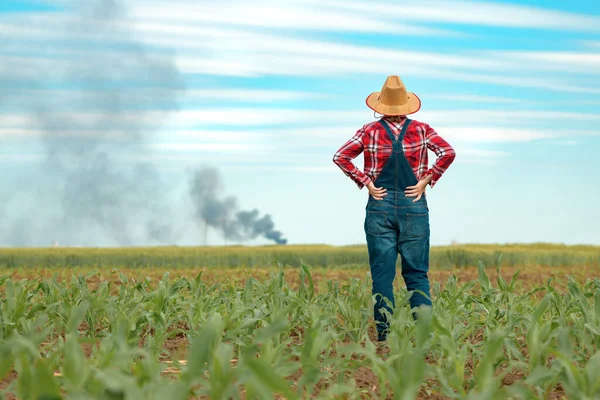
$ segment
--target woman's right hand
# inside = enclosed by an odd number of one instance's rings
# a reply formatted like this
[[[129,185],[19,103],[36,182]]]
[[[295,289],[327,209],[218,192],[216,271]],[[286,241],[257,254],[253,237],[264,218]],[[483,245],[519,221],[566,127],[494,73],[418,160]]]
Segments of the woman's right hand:
[[[376,200],[382,200],[387,194],[387,190],[381,187],[377,189],[372,181],[367,185],[367,188],[372,197]]]

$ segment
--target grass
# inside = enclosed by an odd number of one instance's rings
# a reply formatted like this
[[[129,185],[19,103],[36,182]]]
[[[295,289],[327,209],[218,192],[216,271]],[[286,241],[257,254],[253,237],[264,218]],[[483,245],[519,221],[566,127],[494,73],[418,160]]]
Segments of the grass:
[[[31,268],[42,266],[49,268],[62,268],[85,267],[102,269],[109,268],[248,268],[263,267],[280,263],[285,266],[299,267],[302,262],[314,267],[335,268],[363,267],[368,265],[368,254],[365,246],[331,246],[319,245],[303,246],[299,245],[275,246],[256,247],[231,246],[223,247],[162,247],[140,248],[50,248],[28,249],[0,249],[0,268]],[[480,261],[488,265],[496,265],[501,256],[500,265],[504,267],[518,266],[523,267],[535,266],[552,267],[579,266],[600,266],[600,246],[570,246],[539,243],[535,244],[479,245],[471,244],[455,246],[435,247],[431,249],[431,269],[443,269],[473,267]]]

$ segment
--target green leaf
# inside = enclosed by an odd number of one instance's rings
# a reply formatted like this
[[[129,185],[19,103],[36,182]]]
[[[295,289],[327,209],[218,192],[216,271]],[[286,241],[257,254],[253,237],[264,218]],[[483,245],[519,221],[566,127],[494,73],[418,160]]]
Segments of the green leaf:
[[[538,399],[537,394],[522,382],[516,382],[506,388],[507,395],[510,396],[508,399],[520,400],[531,399]]]
[[[538,365],[529,375],[525,380],[525,383],[530,385],[537,386],[542,386],[544,382],[548,380],[557,376],[558,372],[549,369],[542,365]]]
[[[479,261],[477,262],[478,268],[478,280],[482,288],[486,290],[490,290],[491,288],[491,284],[488,276],[485,270],[485,267],[483,262]]]
[[[52,368],[53,364],[52,359],[40,359],[35,368],[34,376],[33,378],[35,383],[34,388],[35,395],[37,399],[42,399],[53,400],[61,398],[57,382],[56,382],[53,374],[54,368]]]
[[[89,309],[90,305],[88,301],[83,301],[72,309],[71,315],[67,323],[66,328],[66,332],[69,333],[77,331],[78,328],[85,316],[85,315]]]
[[[496,269],[499,270],[501,266],[503,255],[504,254],[500,253],[496,260]]]
[[[304,287],[305,287],[304,279],[307,278],[308,282],[308,287],[306,290],[307,297],[310,302],[313,299],[314,295],[314,284],[310,270],[308,265],[307,265],[302,262],[301,267],[301,271],[300,276],[303,288]]]
[[[18,375],[17,380],[17,392],[18,398],[23,399],[30,399],[34,395],[33,390],[34,382],[34,378],[32,375],[32,368],[30,360],[28,354],[21,352],[16,356],[15,365],[15,369]]]
[[[185,374],[186,379],[196,376],[200,376],[207,368],[207,364],[209,361],[220,338],[220,333],[217,327],[213,321],[208,321],[201,329],[198,335],[191,340],[191,343],[187,361],[188,362]]]
[[[520,275],[520,270],[517,270],[513,275],[511,278],[510,289],[510,291],[513,291],[516,285],[517,280],[519,273]]]
[[[62,398],[59,394],[55,395],[42,394],[42,395],[37,396],[36,400],[62,400]]]
[[[501,351],[503,342],[506,335],[506,332],[502,330],[497,330],[492,333],[490,337],[486,339],[484,347],[484,353],[482,358],[477,367],[475,379],[477,386],[480,390],[488,390],[497,385],[497,382],[494,381],[495,363]]]
[[[532,315],[531,321],[535,324],[538,323],[541,317],[547,310],[549,306],[552,296],[553,298],[552,294],[547,294],[542,300]]]
[[[595,313],[596,322],[599,326],[600,324],[600,289],[597,289],[595,293],[594,299]]]
[[[505,279],[501,276],[499,263],[496,268],[497,274],[498,276],[497,280],[498,286],[501,291],[505,292],[509,290],[509,287]]]
[[[77,338],[73,332],[67,335],[64,347],[64,353],[63,376],[69,383],[72,389],[80,389],[87,378],[87,369],[85,363],[85,356]]]
[[[297,399],[297,396],[292,391],[286,380],[274,373],[272,367],[261,361],[262,360],[251,355],[244,359],[244,364],[254,376],[254,383],[257,384],[270,393],[281,393],[287,399]]]
[[[586,372],[588,382],[597,396],[599,393],[598,392],[600,389],[600,351],[598,351],[589,359],[585,369],[585,374]]]
[[[288,330],[289,328],[288,318],[285,316],[280,316],[273,319],[273,322],[269,325],[257,331],[255,335],[255,342],[261,343],[273,338],[277,335],[282,333]]]
[[[251,301],[253,297],[254,285],[253,287],[254,279],[252,278],[248,278],[246,282],[246,284],[244,288],[244,300],[245,304],[249,304]]]
[[[422,349],[430,337],[432,330],[432,323],[433,319],[432,312],[432,308],[425,306],[421,306],[416,311],[418,318],[416,325],[417,330],[417,334],[416,339],[418,348]]]
[[[600,336],[600,326],[598,326],[594,324],[584,324],[585,327],[596,336]]]
[[[14,357],[12,352],[6,343],[3,343],[0,349],[0,379],[8,374],[12,370],[14,361]]]

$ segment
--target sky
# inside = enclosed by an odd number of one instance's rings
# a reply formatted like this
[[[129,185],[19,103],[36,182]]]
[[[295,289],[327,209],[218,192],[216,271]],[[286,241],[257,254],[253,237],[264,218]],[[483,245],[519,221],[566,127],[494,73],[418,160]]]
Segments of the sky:
[[[268,215],[290,244],[365,244],[364,221],[368,190],[360,190],[332,161],[333,154],[364,125],[376,119],[364,100],[372,92],[379,91],[387,75],[399,75],[408,89],[422,99],[422,109],[410,117],[429,124],[456,149],[456,159],[434,188],[428,190],[432,244],[545,242],[600,245],[600,174],[597,167],[600,139],[600,3],[593,1],[528,0],[507,2],[422,0],[415,2],[386,2],[378,0],[126,1],[33,1],[1,0],[0,5],[0,191],[2,226],[0,245],[44,246],[56,242],[69,245],[240,244],[255,245],[274,243],[265,237],[227,239],[219,229],[204,230],[189,199],[190,179],[199,168],[217,168],[222,183],[207,191],[220,198],[235,197],[231,210],[259,210],[261,216]],[[362,168],[361,155],[354,162]]]

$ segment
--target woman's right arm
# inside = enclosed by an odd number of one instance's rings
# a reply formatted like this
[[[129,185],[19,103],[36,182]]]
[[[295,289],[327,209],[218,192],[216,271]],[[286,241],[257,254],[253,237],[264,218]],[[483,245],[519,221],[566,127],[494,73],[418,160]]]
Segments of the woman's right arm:
[[[361,190],[364,186],[371,184],[371,179],[356,167],[352,161],[356,157],[363,152],[364,148],[365,129],[363,127],[334,154],[333,158],[333,162],[343,171],[345,175],[351,178]]]
[[[437,156],[437,158],[430,169],[427,171],[426,175],[432,175],[432,178],[429,183],[430,187],[433,187],[438,182],[442,175],[449,167],[455,159],[456,153],[452,146],[448,142],[438,135],[436,131],[427,124],[425,124],[426,134],[426,142],[428,149],[433,151]]]

